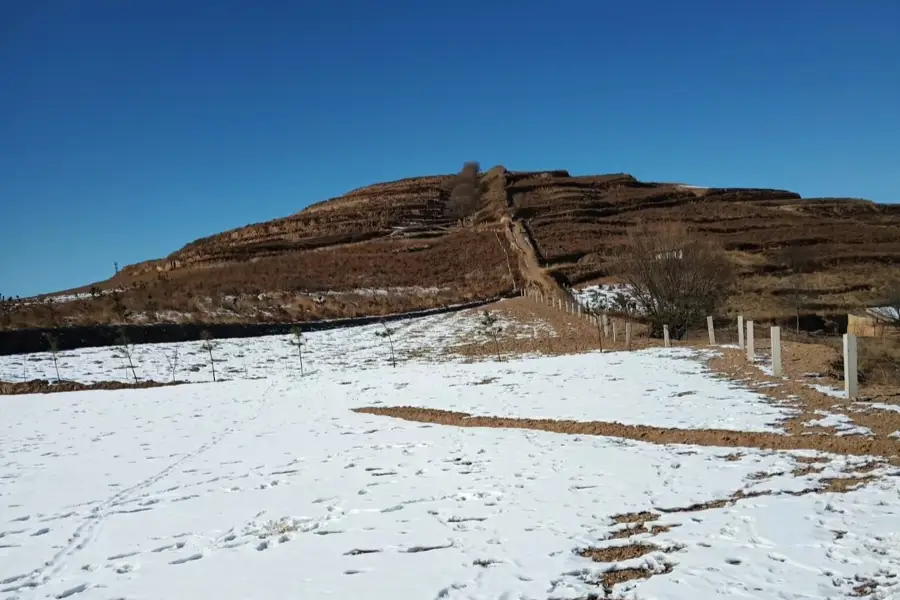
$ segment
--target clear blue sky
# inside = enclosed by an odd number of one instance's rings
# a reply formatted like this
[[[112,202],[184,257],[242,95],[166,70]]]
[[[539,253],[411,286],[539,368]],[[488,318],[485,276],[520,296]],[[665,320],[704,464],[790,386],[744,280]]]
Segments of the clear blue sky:
[[[306,205],[376,181],[457,170],[466,159],[516,169],[566,168],[577,174],[626,171],[642,179],[713,185],[780,187],[808,195],[854,196],[888,203],[900,199],[900,6],[896,0],[633,1],[414,1],[50,0],[42,2],[0,2],[0,293],[24,295],[70,288],[111,276],[113,267],[168,254],[197,237],[299,211]]]

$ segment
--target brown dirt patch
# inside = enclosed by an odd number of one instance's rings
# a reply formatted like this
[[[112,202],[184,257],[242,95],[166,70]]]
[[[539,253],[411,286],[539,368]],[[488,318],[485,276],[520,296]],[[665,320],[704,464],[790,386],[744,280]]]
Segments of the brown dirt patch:
[[[584,422],[565,420],[508,418],[484,416],[473,416],[468,413],[405,406],[397,407],[368,407],[353,409],[357,412],[398,418],[410,421],[465,427],[485,427],[527,429],[571,434],[608,436],[660,444],[683,444],[718,447],[743,447],[770,450],[814,450],[833,454],[896,457],[900,452],[900,440],[886,438],[863,438],[858,436],[782,435],[771,433],[740,432],[708,429],[702,430],[673,429],[639,425],[625,425],[613,422]]]
[[[825,467],[817,467],[809,465],[801,468],[796,468],[792,471],[792,475],[800,477],[812,474],[821,472]]]
[[[583,549],[579,553],[582,557],[589,558],[596,562],[617,562],[640,557],[650,553],[663,550],[659,547],[651,544],[628,544],[630,545],[603,547],[602,548],[594,547]]]
[[[655,575],[669,573],[672,571],[672,567],[667,565],[662,572],[655,572],[648,570],[631,568],[612,570],[602,574],[600,583],[602,584],[606,593],[608,594],[612,593],[612,589],[615,585],[639,579],[647,579]]]
[[[669,531],[673,528],[679,526],[678,524],[664,525],[654,525],[648,529],[644,524],[639,525],[629,526],[614,532],[610,535],[608,539],[626,539],[637,535],[649,533],[652,536],[656,536]]]
[[[506,300],[484,307],[514,323],[503,331],[499,337],[501,351],[504,356],[531,354],[554,356],[600,350],[607,351],[621,351],[629,349],[624,343],[624,320],[615,319],[617,332],[616,342],[610,338],[601,338],[596,325],[585,316],[573,315],[528,298],[520,297]],[[495,355],[494,342],[474,342],[461,340],[459,344],[449,347],[448,352],[469,358],[489,358]],[[659,343],[646,337],[646,326],[634,322],[631,349],[635,350],[655,346]],[[535,326],[539,327],[538,333],[524,337],[520,334],[526,331],[532,332]]]
[[[826,478],[821,480],[826,486],[819,491],[830,493],[845,493],[859,488],[875,480],[874,476],[864,476],[862,477],[830,478]]]
[[[42,394],[78,391],[97,390],[142,389],[187,384],[183,381],[169,382],[158,382],[150,380],[133,383],[114,381],[107,381],[88,384],[71,381],[64,381],[57,383],[44,380],[33,380],[25,382],[0,382],[0,395]]]
[[[616,524],[641,524],[658,519],[660,515],[659,514],[646,511],[640,511],[642,512],[629,513],[625,513],[612,517]]]

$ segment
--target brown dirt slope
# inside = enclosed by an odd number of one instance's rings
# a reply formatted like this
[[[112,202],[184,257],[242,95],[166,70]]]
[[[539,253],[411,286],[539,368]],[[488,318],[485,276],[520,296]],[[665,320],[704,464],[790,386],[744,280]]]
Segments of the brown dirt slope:
[[[811,310],[840,312],[847,307],[878,301],[882,283],[900,264],[900,205],[879,205],[862,200],[804,199],[788,191],[756,189],[699,189],[674,184],[641,182],[626,174],[572,177],[567,171],[513,172],[497,166],[485,173],[485,203],[473,225],[454,224],[443,216],[452,175],[428,176],[372,185],[311,206],[291,216],[238,228],[192,242],[166,257],[125,267],[114,278],[73,291],[95,290],[94,296],[68,302],[29,302],[4,315],[0,328],[102,323],[190,321],[279,321],[382,314],[495,297],[529,284],[557,293],[560,286],[603,280],[608,274],[608,251],[622,240],[626,228],[640,221],[683,220],[700,233],[721,239],[741,270],[741,286],[732,303],[759,316],[791,314],[791,306],[785,299],[785,271],[775,259],[780,248],[792,245],[811,246],[817,261],[812,273],[803,277]],[[123,290],[117,294],[101,294],[112,289]]]

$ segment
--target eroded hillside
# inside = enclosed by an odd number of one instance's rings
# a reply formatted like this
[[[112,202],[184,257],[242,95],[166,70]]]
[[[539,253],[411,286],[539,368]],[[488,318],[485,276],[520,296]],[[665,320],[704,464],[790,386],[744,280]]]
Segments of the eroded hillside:
[[[886,279],[900,268],[900,205],[881,205],[853,199],[803,199],[790,191],[759,189],[715,189],[639,181],[627,174],[573,177],[565,171],[511,172],[497,166],[482,175],[483,204],[475,220],[462,224],[445,217],[453,175],[422,177],[372,185],[311,206],[291,216],[249,225],[192,242],[165,258],[128,266],[112,279],[72,291],[54,301],[30,301],[18,304],[2,325],[12,327],[100,323],[201,321],[214,322],[286,321],[383,314],[501,296],[529,284],[566,286],[606,280],[610,250],[622,241],[627,228],[642,221],[684,221],[695,231],[720,239],[740,269],[741,279],[731,306],[767,319],[792,314],[782,255],[785,247],[805,246],[813,262],[802,277],[806,310],[833,314],[878,300]]]

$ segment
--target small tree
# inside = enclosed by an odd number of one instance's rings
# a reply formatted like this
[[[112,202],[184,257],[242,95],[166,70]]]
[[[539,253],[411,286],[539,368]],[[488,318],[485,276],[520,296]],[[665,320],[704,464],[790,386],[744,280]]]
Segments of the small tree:
[[[172,382],[174,382],[176,374],[178,359],[179,348],[176,344],[173,349],[173,353],[171,357],[163,351],[163,354],[167,361],[168,362],[171,375]]]
[[[120,328],[117,340],[121,358],[125,366],[126,374],[126,379],[128,370],[130,369],[135,383],[138,383],[138,380],[132,358],[133,354],[133,346],[129,341],[127,334],[124,328]]]
[[[203,341],[201,349],[208,352],[209,356],[211,370],[212,374],[213,382],[217,381],[214,363],[213,351],[217,345],[217,343],[213,338],[211,334],[208,330],[202,330],[200,336]]]
[[[502,331],[502,327],[499,325],[497,317],[487,310],[485,310],[480,321],[481,325],[485,331],[493,340],[498,361],[502,361],[499,342],[499,335]]]
[[[814,266],[814,255],[808,247],[802,246],[788,246],[780,251],[778,258],[779,262],[788,271],[787,283],[790,294],[791,305],[795,314],[796,332],[800,334],[800,321],[802,308],[808,302],[810,294],[803,286],[802,276]]]
[[[47,342],[52,358],[56,374],[57,383],[60,383],[61,380],[59,372],[58,363],[59,342],[57,337],[49,332],[45,332],[43,336]]]
[[[635,308],[647,317],[651,335],[659,337],[665,324],[669,325],[671,335],[677,339],[682,338],[688,328],[716,311],[728,297],[734,277],[730,262],[723,249],[711,241],[698,237],[679,224],[667,224],[660,227],[640,226],[628,232],[628,241],[613,255],[612,271],[625,286],[627,295],[632,299]]]
[[[301,329],[297,324],[291,327],[291,334],[293,337],[289,340],[290,344],[296,347],[298,352],[301,373],[301,377],[304,376],[303,357],[303,348],[306,342]]]
[[[483,192],[481,177],[480,166],[478,162],[466,162],[462,169],[449,183],[449,199],[445,206],[445,215],[457,220],[464,220],[472,216],[479,208]]]
[[[393,342],[393,335],[397,330],[393,328],[389,328],[385,322],[381,323],[383,330],[375,332],[375,335],[383,339],[387,339],[390,349],[391,363],[393,367],[396,367],[396,361]]]

